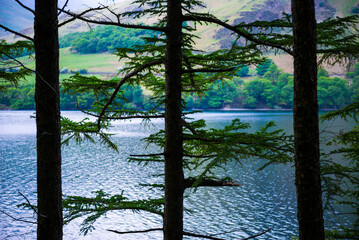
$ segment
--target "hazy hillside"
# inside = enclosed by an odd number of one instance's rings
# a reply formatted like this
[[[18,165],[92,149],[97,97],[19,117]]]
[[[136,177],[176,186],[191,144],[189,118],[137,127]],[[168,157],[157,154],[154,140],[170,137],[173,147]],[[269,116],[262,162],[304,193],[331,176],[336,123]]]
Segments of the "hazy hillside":
[[[239,1],[233,0],[205,0],[207,7],[199,11],[209,12],[223,20],[227,20],[232,23],[247,22],[258,20],[272,20],[282,17],[283,12],[290,13],[290,0],[243,0]],[[228,30],[219,28],[213,25],[199,26],[197,34],[200,38],[197,41],[197,48],[204,49],[212,50],[220,48],[230,47],[234,39]],[[316,11],[318,22],[330,17],[339,16],[348,16],[358,4],[358,0],[316,0]],[[60,37],[69,33],[86,31],[90,31],[96,25],[89,25],[80,21],[74,21],[59,29]],[[272,56],[278,66],[288,72],[292,71],[291,61],[289,56],[279,57]],[[131,4],[132,0],[126,0],[119,3],[112,4],[112,8],[119,12],[133,10],[136,6]],[[2,23],[7,24],[5,20],[9,14],[15,14],[11,11],[14,6],[6,2],[0,9]],[[22,14],[22,18],[18,21],[9,23],[9,27],[17,28],[20,22],[30,24],[32,20],[32,15]],[[329,73],[339,75],[344,71],[340,67],[328,68]],[[31,26],[22,30],[22,34],[33,35]],[[111,16],[107,11],[100,14],[92,14],[93,17],[104,18],[103,14]],[[156,19],[139,19],[138,22],[151,23]],[[118,63],[111,61],[113,65],[105,69],[118,69]],[[15,41],[20,39],[13,36],[7,36],[6,41]],[[59,18],[60,23],[68,17],[62,13]],[[133,19],[127,19],[128,22],[133,22]],[[107,54],[102,52],[101,58]],[[61,67],[71,67],[66,64]],[[92,65],[87,67],[94,70]],[[90,62],[91,57],[87,56]]]
[[[271,20],[280,17],[283,12],[290,13],[290,0],[243,0],[239,1],[235,0],[223,0],[219,1],[215,0],[203,0],[207,7],[201,11],[209,12],[222,19],[227,19],[231,22],[236,22],[260,20]],[[0,9],[0,23],[19,31],[19,27],[23,26],[23,29],[31,28],[33,17],[30,13],[17,7],[15,12],[16,3],[12,1],[2,1]],[[358,4],[358,0],[316,0],[317,18],[320,21],[328,17],[339,16],[346,16],[350,14],[354,6]],[[74,21],[59,29],[61,36],[71,32],[84,31],[90,30],[89,25],[85,24],[80,21]],[[135,8],[135,6],[131,4],[133,0],[125,0],[118,3],[112,4],[112,1],[109,1],[113,8],[120,12]],[[66,18],[66,15],[61,14],[59,18],[60,22]],[[141,19],[140,22],[151,22],[151,19]],[[32,33],[28,30],[25,32],[32,36]],[[99,14],[95,17],[102,18],[101,14]],[[104,13],[109,16],[112,14]],[[9,40],[12,38],[6,38]]]

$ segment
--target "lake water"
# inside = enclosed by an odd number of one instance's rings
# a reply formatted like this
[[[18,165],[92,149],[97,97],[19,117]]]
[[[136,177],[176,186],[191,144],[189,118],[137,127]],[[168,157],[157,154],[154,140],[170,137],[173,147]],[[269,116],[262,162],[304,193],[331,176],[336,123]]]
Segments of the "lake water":
[[[194,193],[186,190],[185,206],[193,211],[184,213],[184,230],[200,234],[221,234],[215,236],[227,239],[241,239],[271,229],[271,231],[255,239],[288,239],[297,234],[296,205],[296,198],[294,180],[294,170],[291,164],[271,166],[260,172],[256,171],[261,165],[261,161],[252,161],[241,166],[231,162],[224,170],[218,170],[218,174],[222,176],[228,175],[243,185],[239,187],[200,188]],[[92,192],[101,189],[106,193],[119,194],[123,191],[129,199],[140,199],[159,196],[161,192],[138,186],[145,183],[162,183],[162,178],[154,175],[162,174],[162,164],[151,164],[144,166],[126,162],[129,154],[153,153],[156,149],[143,150],[144,144],[141,139],[163,127],[163,120],[156,120],[149,124],[144,125],[138,120],[116,122],[111,130],[115,133],[114,140],[119,145],[119,153],[107,149],[103,146],[88,143],[80,145],[73,144],[63,147],[63,194],[68,195],[91,196]],[[36,205],[36,140],[35,123],[32,111],[0,111],[0,224],[0,239],[35,239],[36,229],[34,225],[13,219],[7,215],[29,221],[35,221],[32,211],[17,208],[18,204],[25,202],[18,192],[25,195],[32,203]],[[162,218],[149,213],[134,213],[130,211],[114,211],[99,219],[94,225],[96,229],[85,236],[79,235],[81,219],[75,220],[64,227],[64,239],[144,239],[161,239],[163,235],[159,232],[140,234],[118,235],[105,230],[110,229],[122,231],[140,230],[162,227]],[[292,135],[292,112],[274,111],[209,112],[192,115],[195,119],[204,118],[209,127],[222,127],[233,119],[238,118],[251,124],[252,130],[257,130],[270,120],[274,120],[279,127]],[[327,227],[335,226],[340,222],[349,223],[352,219],[337,219],[327,213],[326,218]],[[82,120],[83,114],[76,111],[66,111],[61,114],[75,120]],[[332,129],[349,127],[346,123],[339,121],[331,124]]]

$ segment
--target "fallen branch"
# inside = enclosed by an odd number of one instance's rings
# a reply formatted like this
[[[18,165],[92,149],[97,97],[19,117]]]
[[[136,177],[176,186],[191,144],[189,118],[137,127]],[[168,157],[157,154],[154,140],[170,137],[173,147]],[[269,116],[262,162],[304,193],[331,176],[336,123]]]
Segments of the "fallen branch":
[[[215,186],[242,186],[236,181],[228,181],[220,180],[208,179],[204,178],[197,186],[197,187],[204,186],[214,187]],[[194,178],[188,178],[184,180],[184,188],[191,188],[196,181],[196,179]]]
[[[131,231],[120,231],[107,229],[107,231],[108,231],[119,234],[127,234],[144,233],[156,231],[163,231],[163,228],[154,228],[152,229],[141,230]],[[224,240],[226,239],[214,237],[214,235],[208,236],[210,235],[205,235],[199,234],[183,231],[183,235],[188,236],[196,237],[201,238],[209,239],[214,240]],[[247,238],[241,239],[239,240],[245,240],[252,239],[256,237],[260,236],[270,231],[272,229],[268,229],[268,230],[262,232],[258,234],[251,236]],[[219,233],[222,234],[224,233]],[[220,234],[215,234],[218,235]]]

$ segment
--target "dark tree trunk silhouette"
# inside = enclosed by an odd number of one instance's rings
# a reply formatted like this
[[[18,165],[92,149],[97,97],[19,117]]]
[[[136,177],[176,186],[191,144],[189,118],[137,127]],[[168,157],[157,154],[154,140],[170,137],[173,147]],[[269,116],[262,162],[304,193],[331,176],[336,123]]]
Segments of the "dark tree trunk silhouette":
[[[166,33],[167,37],[166,58],[165,65],[166,77],[165,125],[165,190],[164,233],[164,239],[169,240],[177,240],[182,239],[183,231],[183,204],[184,178],[182,164],[183,153],[182,142],[182,127],[181,116],[182,112],[181,101],[181,84],[182,58],[181,54],[182,22],[181,1],[177,0],[168,0],[167,17],[167,29]]]
[[[35,0],[35,34],[34,38],[36,59],[36,88],[35,92],[36,110],[37,140],[37,179],[38,209],[38,218],[37,239],[46,240],[53,240],[62,239],[62,202],[61,179],[61,136],[59,98],[59,55],[58,32],[57,9],[57,0]]]
[[[323,214],[322,207],[319,154],[318,106],[317,97],[317,67],[316,44],[316,22],[315,15],[314,0],[292,0],[293,29],[294,41],[294,125],[295,147],[295,171],[298,207],[299,234],[300,240],[319,240],[324,239]]]

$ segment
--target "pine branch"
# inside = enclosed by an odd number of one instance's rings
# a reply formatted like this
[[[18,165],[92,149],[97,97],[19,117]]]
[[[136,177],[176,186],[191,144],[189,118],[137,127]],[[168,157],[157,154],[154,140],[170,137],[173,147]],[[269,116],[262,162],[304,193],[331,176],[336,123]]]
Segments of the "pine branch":
[[[205,186],[209,187],[222,186],[242,186],[236,181],[232,181],[218,180],[206,178],[202,178],[202,180],[197,184],[197,179],[193,178],[188,178],[184,180],[184,188],[201,187]],[[195,186],[193,185],[196,184]]]
[[[97,125],[99,131],[101,128],[101,120],[104,115],[106,110],[115,98],[121,87],[126,81],[140,72],[150,67],[163,63],[163,61],[161,60],[156,60],[154,61],[148,62],[144,64],[138,68],[126,75],[117,85],[115,89],[110,98],[102,109],[102,110],[98,118]]]
[[[0,53],[6,56],[16,62],[22,67],[27,70],[32,72],[38,75],[43,82],[51,88],[49,89],[51,89],[55,92],[56,92],[54,88],[39,74],[34,70],[31,69],[27,67],[21,62],[15,58],[8,54],[0,50]]]

